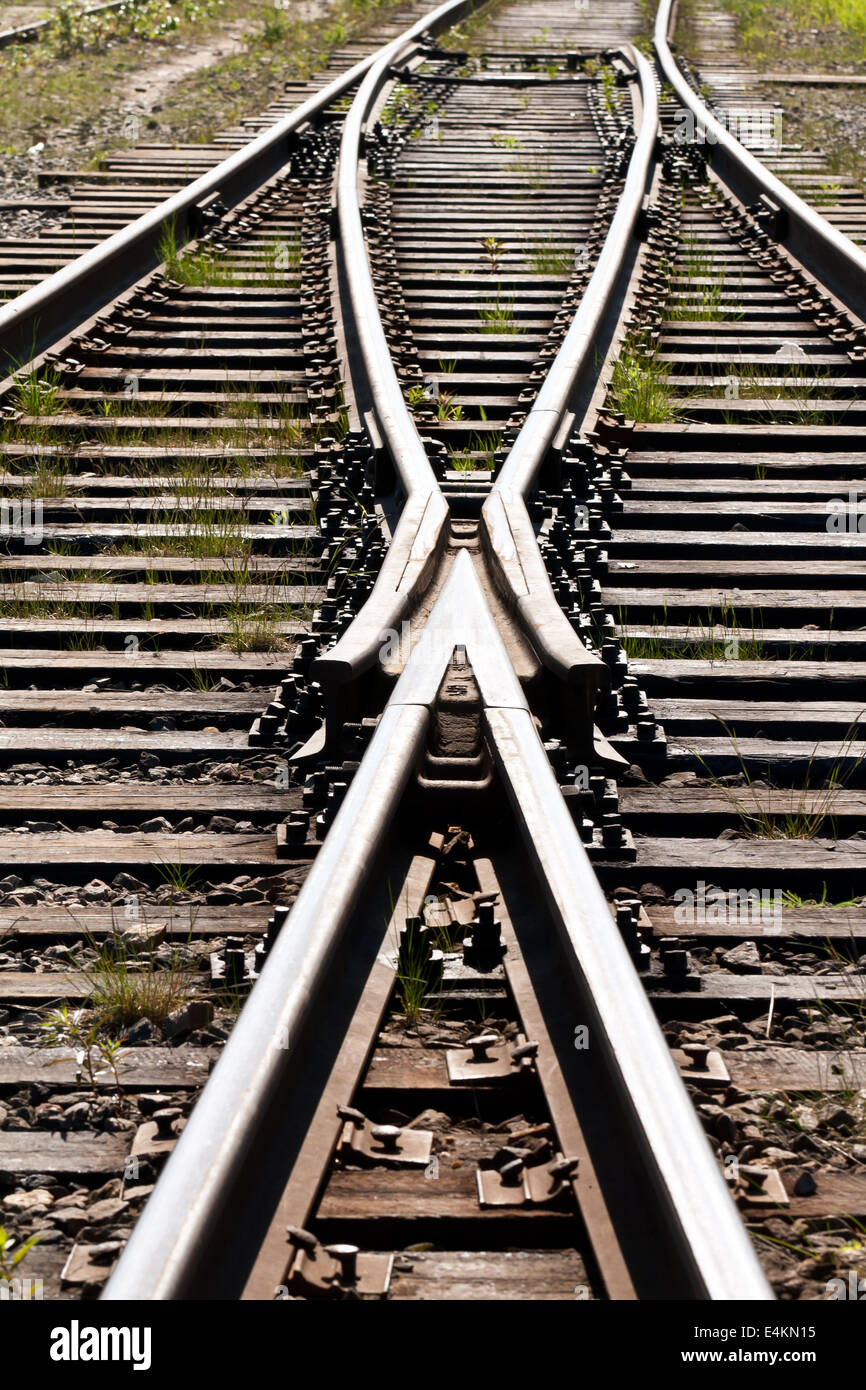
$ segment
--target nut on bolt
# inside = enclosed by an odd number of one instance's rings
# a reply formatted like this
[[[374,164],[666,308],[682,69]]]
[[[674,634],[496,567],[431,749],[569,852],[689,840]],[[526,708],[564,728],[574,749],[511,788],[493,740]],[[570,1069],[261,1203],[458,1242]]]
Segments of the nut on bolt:
[[[679,976],[687,974],[689,967],[689,956],[687,951],[681,946],[680,939],[676,937],[660,938],[659,947],[663,971],[667,975]]]
[[[502,1167],[499,1171],[499,1177],[504,1186],[516,1186],[521,1182],[523,1174],[524,1166],[523,1160],[519,1157],[511,1160]]]
[[[621,846],[624,838],[622,825],[618,812],[609,812],[602,815],[601,820],[601,835],[603,845],[608,848],[615,848]]]

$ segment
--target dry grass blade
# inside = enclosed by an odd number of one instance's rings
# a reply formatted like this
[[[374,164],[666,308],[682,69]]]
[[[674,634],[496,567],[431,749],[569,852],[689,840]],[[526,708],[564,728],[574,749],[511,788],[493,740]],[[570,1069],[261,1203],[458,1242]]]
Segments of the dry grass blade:
[[[740,751],[736,733],[722,719],[718,720],[730,740],[746,783],[747,793],[744,797],[717,777],[698,754],[699,760],[708,772],[715,786],[722,790],[739,817],[742,831],[749,839],[809,840],[826,833],[836,840],[835,808],[837,799],[866,756],[866,750],[852,759],[855,744],[862,741],[864,709],[850,726],[827,775],[816,785],[818,743],[809,758],[802,786],[785,789],[771,786],[750,777],[746,761]],[[788,794],[788,805],[779,804],[786,790]]]

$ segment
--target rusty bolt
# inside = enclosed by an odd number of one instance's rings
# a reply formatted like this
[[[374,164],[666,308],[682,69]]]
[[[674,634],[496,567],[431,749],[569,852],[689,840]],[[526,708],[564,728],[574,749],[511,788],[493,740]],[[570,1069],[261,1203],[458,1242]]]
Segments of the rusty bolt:
[[[372,1127],[371,1134],[374,1139],[382,1144],[386,1152],[398,1153],[398,1141],[403,1133],[399,1126],[385,1124]]]
[[[359,1128],[363,1128],[366,1123],[366,1117],[357,1109],[347,1106],[337,1105],[337,1113],[340,1118],[351,1123]]]
[[[515,1186],[522,1181],[523,1171],[524,1167],[523,1160],[519,1158],[514,1158],[500,1169],[500,1179],[504,1186]]]
[[[497,1035],[493,1034],[484,1034],[469,1039],[467,1045],[473,1053],[472,1061],[478,1063],[486,1062],[491,1060],[487,1055],[487,1049],[492,1046],[498,1043],[499,1039]]]
[[[325,1252],[338,1262],[340,1266],[340,1282],[347,1284],[354,1284],[357,1277],[357,1257],[359,1253],[359,1247],[348,1244],[335,1244],[325,1247]]]
[[[161,1139],[170,1139],[174,1137],[173,1123],[182,1116],[182,1112],[177,1106],[154,1111],[152,1117],[157,1126],[157,1137]]]
[[[290,1225],[287,1225],[286,1230],[289,1241],[296,1249],[302,1249],[307,1251],[311,1251],[315,1249],[318,1243],[317,1238],[311,1233],[302,1228]]]
[[[689,1060],[692,1068],[697,1071],[703,1071],[707,1069],[707,1060],[711,1049],[707,1044],[690,1043],[683,1046],[682,1051]]]
[[[683,949],[670,949],[661,956],[664,975],[681,976],[687,975],[689,970],[689,956],[687,951]]]

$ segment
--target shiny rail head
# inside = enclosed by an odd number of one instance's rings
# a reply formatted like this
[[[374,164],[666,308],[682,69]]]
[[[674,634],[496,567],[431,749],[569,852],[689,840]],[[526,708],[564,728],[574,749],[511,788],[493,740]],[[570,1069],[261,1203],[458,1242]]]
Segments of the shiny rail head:
[[[652,68],[631,45],[613,55],[639,79],[641,98],[641,119],[622,194],[595,270],[559,352],[482,511],[483,540],[506,601],[519,612],[523,626],[543,665],[569,686],[584,688],[590,703],[608,680],[604,663],[584,647],[555,601],[524,502],[581,379],[591,365],[598,331],[624,262],[646,191],[658,127],[658,105]],[[406,498],[395,534],[368,603],[334,647],[316,660],[313,675],[326,686],[342,686],[377,664],[385,631],[397,629],[425,589],[444,540],[448,511],[394,368],[378,309],[359,205],[358,178],[365,122],[392,70],[393,59],[406,48],[405,36],[383,51],[361,85],[343,128],[338,179],[338,212],[349,299],[377,423],[397,469]],[[438,10],[425,27],[429,32],[458,16],[453,4]]]
[[[777,239],[845,305],[862,320],[866,320],[866,252],[800,197],[774,174],[719,121],[685,79],[670,47],[670,39],[674,16],[674,0],[661,0],[655,19],[654,46],[663,75],[694,120],[695,136],[706,149],[711,162],[718,166],[720,176],[745,203],[753,203],[766,196],[784,210],[786,225]]]
[[[386,633],[397,630],[430,579],[445,538],[448,509],[400,385],[382,324],[362,222],[359,185],[366,122],[384,86],[393,78],[393,63],[426,34],[435,34],[475,10],[482,0],[449,0],[376,54],[346,116],[341,139],[337,178],[337,206],[340,256],[348,291],[341,309],[353,322],[366,386],[378,428],[398,475],[405,501],[387,553],[368,602],[333,648],[315,660],[313,677],[327,687],[343,687],[377,664]]]
[[[380,839],[395,814],[429,726],[430,710],[456,646],[464,647],[481,694],[487,731],[546,899],[572,957],[574,974],[593,1002],[612,1085],[628,1097],[634,1144],[648,1167],[648,1179],[676,1231],[684,1281],[698,1299],[764,1299],[772,1296],[616,927],[552,771],[468,553],[457,558],[320,853],[220,1059],[104,1293],[104,1300],[195,1298],[201,1273],[200,1252],[222,1238],[235,1187],[245,1180],[251,1153],[266,1127],[268,1106],[294,1066],[294,1050],[275,1051],[271,1044],[276,1027],[297,1039],[309,1025],[328,964],[342,937]]]
[[[640,82],[641,118],[622,193],[594,270],[559,351],[482,509],[483,539],[507,603],[515,608],[544,665],[569,685],[585,687],[591,700],[607,682],[607,672],[600,658],[588,652],[556,602],[526,507],[526,500],[581,382],[597,373],[594,358],[600,328],[624,268],[649,183],[658,131],[658,104],[653,70],[640,52],[630,46],[621,54]]]
[[[592,275],[559,350],[494,485],[494,490],[509,490],[526,498],[582,379],[597,374],[593,355],[602,321],[624,267],[651,176],[658,132],[658,102],[654,71],[640,51],[629,45],[618,57],[626,59],[638,78],[641,101],[641,117],[622,192]]]

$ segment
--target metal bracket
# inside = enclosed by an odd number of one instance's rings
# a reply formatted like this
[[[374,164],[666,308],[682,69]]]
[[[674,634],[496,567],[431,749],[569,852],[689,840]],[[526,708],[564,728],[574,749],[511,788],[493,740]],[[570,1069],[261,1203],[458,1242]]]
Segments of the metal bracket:
[[[345,1122],[337,1147],[336,1157],[347,1163],[363,1166],[414,1167],[426,1168],[429,1163],[432,1151],[433,1133],[429,1131],[406,1129],[393,1125],[371,1125],[361,1113],[340,1106],[339,1111]]]
[[[490,1033],[470,1038],[466,1047],[447,1050],[446,1057],[448,1076],[451,1084],[469,1084],[518,1077],[530,1069],[538,1048],[538,1042],[529,1042],[519,1033],[516,1047],[500,1040],[498,1035]]]
[[[571,1182],[577,1170],[579,1161],[576,1157],[565,1158],[558,1153],[550,1163],[527,1167],[521,1158],[516,1157],[501,1168],[479,1169],[476,1174],[479,1203],[482,1209],[489,1207],[534,1207],[554,1204],[567,1195],[572,1197]]]
[[[723,1170],[725,1177],[731,1188],[733,1197],[739,1207],[750,1210],[772,1210],[780,1206],[790,1206],[790,1199],[785,1189],[778,1171],[754,1165],[739,1164],[735,1168]]]
[[[620,824],[609,827],[601,826],[593,826],[591,842],[586,847],[594,859],[625,861],[634,861],[637,857],[637,849],[632,832]]]
[[[347,1244],[336,1244],[325,1247],[320,1246],[315,1236],[298,1228],[288,1227],[289,1237],[297,1250],[289,1271],[287,1285],[292,1296],[314,1298],[385,1297],[389,1290],[394,1255],[359,1252],[358,1247]]]
[[[123,1247],[122,1241],[111,1240],[92,1245],[75,1244],[72,1249],[61,1272],[61,1285],[96,1286],[105,1282],[113,1271]]]
[[[179,1108],[171,1107],[154,1112],[152,1119],[139,1126],[132,1143],[131,1154],[144,1159],[164,1158],[175,1146],[178,1138],[186,1123]]]
[[[695,1086],[708,1090],[716,1090],[725,1089],[731,1082],[730,1075],[720,1051],[711,1049],[703,1044],[687,1044],[681,1048],[672,1049],[673,1057],[682,1078]]]
[[[789,219],[788,212],[766,194],[761,194],[757,201],[747,206],[746,211],[766,234],[776,241],[783,241],[787,235],[789,227]]]

